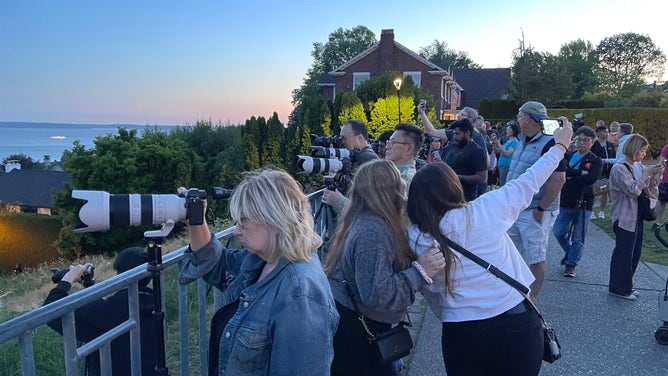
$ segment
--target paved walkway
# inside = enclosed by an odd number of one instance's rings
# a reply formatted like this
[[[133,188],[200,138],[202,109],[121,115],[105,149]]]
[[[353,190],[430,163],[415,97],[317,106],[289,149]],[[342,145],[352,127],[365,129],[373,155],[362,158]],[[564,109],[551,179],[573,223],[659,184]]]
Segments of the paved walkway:
[[[558,264],[563,254],[554,237],[550,240],[548,253],[547,276],[538,304],[546,319],[555,329],[561,343],[563,355],[561,359],[552,364],[543,363],[541,375],[658,375],[668,376],[668,346],[662,346],[655,341],[654,332],[662,323],[658,316],[657,301],[668,277],[668,267],[641,262],[635,275],[634,284],[641,294],[639,301],[624,301],[608,295],[607,290],[610,258],[615,242],[595,225],[591,224],[588,231],[584,253],[575,278],[563,278],[563,267]],[[420,296],[412,308],[413,331],[415,342],[414,352],[408,360],[407,375],[412,376],[445,375],[440,346],[441,324]]]

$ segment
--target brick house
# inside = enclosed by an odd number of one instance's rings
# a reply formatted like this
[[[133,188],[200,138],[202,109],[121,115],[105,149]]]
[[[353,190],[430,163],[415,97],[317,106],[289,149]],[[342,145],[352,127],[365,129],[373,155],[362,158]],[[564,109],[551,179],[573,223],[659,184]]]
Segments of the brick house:
[[[440,67],[395,41],[393,29],[384,29],[381,33],[380,41],[374,44],[364,51],[330,72],[324,74],[318,82],[325,100],[335,101],[337,93],[354,91],[358,85],[372,77],[378,76],[390,71],[397,71],[402,72],[404,77],[410,76],[415,84],[425,92],[433,96],[437,112],[441,120],[454,119],[458,110],[465,106],[477,108],[481,100],[485,98],[503,98],[510,75],[510,68],[492,69],[474,69],[458,70],[458,72]],[[469,84],[470,90],[457,79],[460,74]],[[465,100],[470,97],[470,101]]]

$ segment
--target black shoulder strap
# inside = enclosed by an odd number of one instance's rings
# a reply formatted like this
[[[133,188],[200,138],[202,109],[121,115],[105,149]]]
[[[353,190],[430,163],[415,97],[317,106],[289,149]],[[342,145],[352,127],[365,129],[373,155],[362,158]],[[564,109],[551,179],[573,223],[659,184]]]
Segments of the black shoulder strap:
[[[526,300],[537,314],[544,325],[549,327],[538,309],[528,296],[529,290],[528,288],[493,265],[472,253],[457,243],[446,237],[446,239],[448,246],[456,250],[463,255],[482,267],[495,276],[499,278],[509,285],[517,290]]]
[[[449,246],[473,261],[477,264],[484,268],[492,274],[501,279],[524,295],[529,294],[529,289],[525,286],[502,271],[495,266],[487,262],[469,251],[457,243],[454,242],[448,238],[445,238]]]

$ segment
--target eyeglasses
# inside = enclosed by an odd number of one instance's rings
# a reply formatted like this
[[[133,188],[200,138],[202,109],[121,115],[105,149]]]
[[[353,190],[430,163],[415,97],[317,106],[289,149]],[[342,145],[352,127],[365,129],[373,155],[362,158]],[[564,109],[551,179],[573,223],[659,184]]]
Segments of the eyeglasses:
[[[240,220],[236,221],[234,221],[234,226],[240,229],[241,230],[246,230],[249,224],[248,219],[242,217]]]
[[[576,137],[574,141],[577,143],[586,143],[593,142],[593,139],[588,137]]]
[[[409,145],[412,143],[396,141],[392,139],[389,139],[386,144],[386,145],[397,144]]]

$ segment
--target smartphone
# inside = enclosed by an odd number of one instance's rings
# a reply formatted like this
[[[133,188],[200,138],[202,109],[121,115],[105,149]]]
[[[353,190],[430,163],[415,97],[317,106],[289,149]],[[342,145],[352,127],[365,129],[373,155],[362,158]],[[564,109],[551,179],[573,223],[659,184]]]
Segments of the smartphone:
[[[549,135],[553,135],[554,131],[559,127],[563,127],[563,123],[561,119],[547,118],[540,120],[540,122],[543,135],[544,134]]]
[[[420,100],[420,101],[418,105],[419,108],[423,108],[423,110],[426,106],[426,102],[428,102],[424,99]]]

